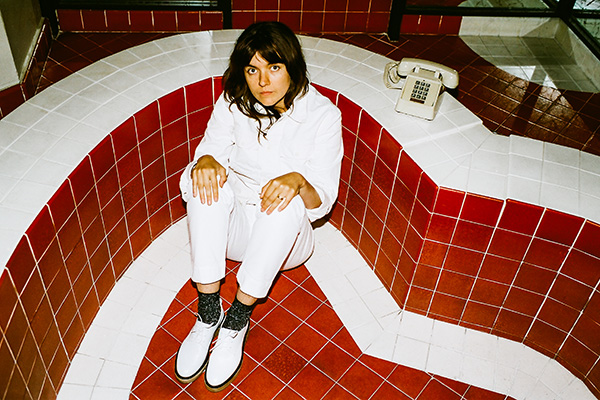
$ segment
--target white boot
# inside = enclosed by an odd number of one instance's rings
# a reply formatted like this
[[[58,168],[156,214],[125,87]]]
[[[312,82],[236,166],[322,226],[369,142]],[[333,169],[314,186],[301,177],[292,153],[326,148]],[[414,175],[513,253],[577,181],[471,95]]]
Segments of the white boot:
[[[211,343],[217,331],[221,325],[224,319],[224,313],[221,308],[220,316],[218,322],[214,324],[207,324],[202,322],[199,317],[188,335],[182,343],[177,353],[175,364],[175,374],[177,379],[183,383],[189,383],[195,380],[204,370],[208,362],[208,355]]]
[[[244,353],[243,350],[249,327],[249,321],[245,327],[238,331],[225,328],[221,328],[217,340],[210,356],[205,375],[205,384],[208,390],[212,392],[217,392],[222,390],[230,384],[235,378],[241,368]]]

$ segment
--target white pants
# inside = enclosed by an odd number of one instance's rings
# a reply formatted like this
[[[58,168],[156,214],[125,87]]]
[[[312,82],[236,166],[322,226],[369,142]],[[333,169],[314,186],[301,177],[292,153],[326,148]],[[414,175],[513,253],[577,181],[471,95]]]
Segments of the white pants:
[[[313,230],[307,215],[305,206],[300,196],[296,196],[283,211],[275,211],[269,215],[260,211],[260,201],[244,201],[236,197],[228,180],[219,191],[219,200],[210,205],[202,204],[198,197],[184,196],[187,201],[187,218],[191,244],[192,266],[192,281],[206,285],[218,281],[226,276],[225,258],[241,262],[237,277],[242,292],[256,298],[262,298],[266,296],[278,272],[283,269],[288,269],[300,265],[310,257],[314,248]],[[187,193],[191,193],[191,187],[187,187]]]

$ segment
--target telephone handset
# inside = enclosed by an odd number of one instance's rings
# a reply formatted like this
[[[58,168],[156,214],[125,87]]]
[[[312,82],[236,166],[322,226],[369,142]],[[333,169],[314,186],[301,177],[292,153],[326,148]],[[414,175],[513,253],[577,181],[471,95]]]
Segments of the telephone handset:
[[[387,63],[384,73],[384,82],[387,88],[402,89],[395,108],[398,111],[430,120],[434,119],[438,104],[438,99],[444,87],[455,89],[458,85],[459,77],[456,70],[434,62],[411,58],[405,58],[398,62]]]

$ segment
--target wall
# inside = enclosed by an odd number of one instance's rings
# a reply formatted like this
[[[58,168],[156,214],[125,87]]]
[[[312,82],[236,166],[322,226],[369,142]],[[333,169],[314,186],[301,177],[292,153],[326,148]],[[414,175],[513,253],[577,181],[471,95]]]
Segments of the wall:
[[[4,82],[0,81],[0,90],[18,83],[25,74],[42,26],[42,20],[38,2],[34,0],[12,0],[0,2],[0,12],[4,25],[4,33],[10,45],[10,53],[12,57],[17,74],[17,80],[11,80],[11,82]],[[1,54],[6,55],[5,49],[0,48]],[[3,68],[0,72],[0,76],[4,75],[5,71]],[[6,70],[7,73],[12,71]]]

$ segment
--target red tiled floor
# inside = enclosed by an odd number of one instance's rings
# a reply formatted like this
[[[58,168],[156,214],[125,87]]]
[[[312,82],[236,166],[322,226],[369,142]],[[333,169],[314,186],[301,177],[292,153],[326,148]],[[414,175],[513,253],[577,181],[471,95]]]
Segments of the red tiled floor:
[[[246,345],[244,362],[241,372],[232,384],[222,392],[215,394],[206,391],[201,376],[196,382],[185,385],[176,381],[173,371],[175,355],[181,341],[194,321],[195,300],[190,303],[190,298],[195,296],[195,289],[189,284],[184,285],[170,306],[151,341],[134,383],[131,398],[140,400],[152,398],[173,399],[205,398],[296,399],[347,399],[385,398],[435,400],[458,399],[467,394],[485,395],[489,398],[505,399],[504,396],[366,355],[361,352],[328,303],[314,300],[324,296],[304,266],[281,274],[274,288],[281,284],[278,300],[257,305]],[[225,285],[235,286],[234,276],[239,266],[230,264],[230,268]],[[307,316],[307,308],[300,304],[310,304],[313,309],[311,317]],[[310,282],[312,291],[303,289]],[[331,311],[320,314],[321,309]]]

